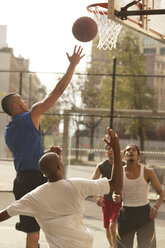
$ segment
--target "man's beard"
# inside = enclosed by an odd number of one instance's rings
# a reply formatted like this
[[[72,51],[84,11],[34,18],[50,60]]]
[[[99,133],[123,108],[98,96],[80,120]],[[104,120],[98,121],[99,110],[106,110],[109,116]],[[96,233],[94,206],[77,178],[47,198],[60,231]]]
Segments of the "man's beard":
[[[128,161],[129,162],[133,163],[135,161],[133,160],[135,159],[132,158],[128,159]]]

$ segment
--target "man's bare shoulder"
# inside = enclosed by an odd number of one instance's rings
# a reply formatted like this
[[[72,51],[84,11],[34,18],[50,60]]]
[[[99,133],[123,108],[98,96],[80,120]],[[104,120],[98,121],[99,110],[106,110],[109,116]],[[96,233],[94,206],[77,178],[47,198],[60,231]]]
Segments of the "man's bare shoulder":
[[[151,181],[153,178],[154,176],[155,178],[155,173],[153,169],[146,166],[144,166],[144,171],[145,179],[146,177],[147,181]]]
[[[149,166],[144,166],[144,169],[145,173],[154,173],[154,172],[153,168],[147,167]]]

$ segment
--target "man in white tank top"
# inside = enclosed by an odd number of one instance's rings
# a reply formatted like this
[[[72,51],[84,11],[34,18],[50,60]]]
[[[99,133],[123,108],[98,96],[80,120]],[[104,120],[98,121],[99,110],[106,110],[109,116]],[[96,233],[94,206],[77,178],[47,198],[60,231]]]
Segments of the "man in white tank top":
[[[155,226],[154,221],[158,214],[158,210],[164,199],[164,192],[162,188],[154,171],[140,164],[139,163],[139,159],[140,153],[139,149],[136,145],[132,144],[131,145],[127,145],[124,151],[124,157],[126,164],[123,168],[123,178],[122,201],[122,207],[118,219],[117,242],[117,248],[133,248],[134,237],[137,233],[137,238],[138,248],[156,248]],[[148,189],[149,191],[149,183],[154,188],[157,193],[159,197],[152,208],[149,204]],[[121,201],[121,196],[113,194],[113,201],[117,202]]]

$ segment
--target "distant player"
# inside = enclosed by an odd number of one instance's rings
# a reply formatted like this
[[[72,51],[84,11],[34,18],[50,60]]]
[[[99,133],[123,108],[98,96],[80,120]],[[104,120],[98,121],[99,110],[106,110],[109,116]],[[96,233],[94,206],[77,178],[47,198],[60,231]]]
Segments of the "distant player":
[[[95,202],[96,200],[97,205],[102,207],[102,212],[103,216],[104,226],[106,230],[106,235],[109,242],[112,248],[115,248],[116,238],[116,222],[119,212],[121,205],[121,203],[117,203],[113,202],[112,197],[112,192],[108,193],[110,194],[106,194],[103,196],[94,196]],[[100,178],[100,176],[110,179],[112,175],[113,169],[114,160],[114,156],[112,148],[108,145],[106,145],[105,148],[105,153],[108,159],[107,159],[102,162],[98,164],[92,176],[92,179],[96,179]]]

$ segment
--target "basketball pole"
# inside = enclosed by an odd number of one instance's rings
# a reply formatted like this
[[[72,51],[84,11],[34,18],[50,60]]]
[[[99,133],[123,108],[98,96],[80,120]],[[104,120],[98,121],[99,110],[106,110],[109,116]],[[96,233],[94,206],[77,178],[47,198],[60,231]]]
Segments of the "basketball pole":
[[[113,129],[113,121],[114,107],[114,103],[115,89],[115,85],[116,69],[116,57],[113,57],[113,69],[112,82],[111,97],[111,104],[110,119],[110,128]]]

